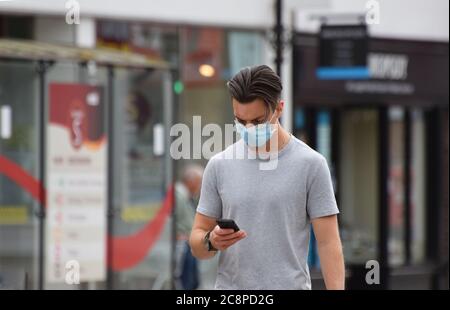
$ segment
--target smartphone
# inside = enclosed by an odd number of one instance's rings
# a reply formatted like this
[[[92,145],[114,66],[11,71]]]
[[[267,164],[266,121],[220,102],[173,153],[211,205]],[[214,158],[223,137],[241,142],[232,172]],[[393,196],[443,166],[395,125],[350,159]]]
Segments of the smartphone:
[[[217,220],[217,223],[221,229],[234,229],[235,233],[236,232],[240,230],[236,223],[231,219],[221,219]]]

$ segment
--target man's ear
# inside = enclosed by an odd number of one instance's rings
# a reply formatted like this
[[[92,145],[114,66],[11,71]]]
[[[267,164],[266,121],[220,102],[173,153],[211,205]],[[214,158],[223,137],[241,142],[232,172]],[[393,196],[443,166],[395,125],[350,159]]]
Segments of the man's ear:
[[[284,100],[280,100],[278,104],[276,109],[281,117],[282,113],[282,112],[284,108]]]

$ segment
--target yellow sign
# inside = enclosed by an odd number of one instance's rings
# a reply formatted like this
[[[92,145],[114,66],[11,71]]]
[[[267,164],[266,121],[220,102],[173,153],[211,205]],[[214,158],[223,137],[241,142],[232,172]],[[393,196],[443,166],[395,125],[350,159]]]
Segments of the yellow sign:
[[[124,222],[132,223],[143,222],[147,222],[153,218],[157,212],[161,207],[161,203],[153,203],[155,204],[135,205],[130,205],[124,208],[121,213],[121,217]]]
[[[28,211],[28,207],[23,205],[15,206],[7,205],[9,206],[0,205],[0,225],[19,225],[28,223],[29,219]]]

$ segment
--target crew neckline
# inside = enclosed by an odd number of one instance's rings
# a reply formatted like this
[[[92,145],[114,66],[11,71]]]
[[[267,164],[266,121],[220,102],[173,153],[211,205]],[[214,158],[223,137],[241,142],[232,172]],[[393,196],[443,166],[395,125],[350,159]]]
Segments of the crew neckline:
[[[245,154],[251,154],[253,158],[245,158],[247,159],[264,161],[268,161],[272,158],[269,154],[266,158],[261,158],[260,154],[258,154],[247,146],[243,140],[244,139],[240,139],[242,145],[244,149]],[[291,149],[294,142],[295,136],[291,133],[289,133],[289,140],[287,144],[280,150],[276,152],[276,155],[271,159],[279,158],[284,154],[290,149]]]

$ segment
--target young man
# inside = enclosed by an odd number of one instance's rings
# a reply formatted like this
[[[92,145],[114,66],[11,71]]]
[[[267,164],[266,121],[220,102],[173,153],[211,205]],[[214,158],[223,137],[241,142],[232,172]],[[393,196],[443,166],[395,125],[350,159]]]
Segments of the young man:
[[[210,258],[220,251],[216,289],[311,289],[311,284],[307,260],[311,222],[316,236],[323,275],[327,289],[344,289],[344,264],[337,222],[338,210],[335,199],[329,170],[325,158],[283,129],[278,120],[282,114],[284,103],[280,98],[282,87],[280,79],[268,66],[258,66],[243,69],[229,81],[228,86],[231,95],[236,127],[243,138],[212,158],[205,169],[199,202],[190,239],[193,255],[200,259]],[[277,153],[277,164],[274,169],[259,169],[264,157],[238,156],[252,152],[258,154]],[[233,219],[242,230],[235,232],[231,229],[222,229],[215,223],[218,218]]]

